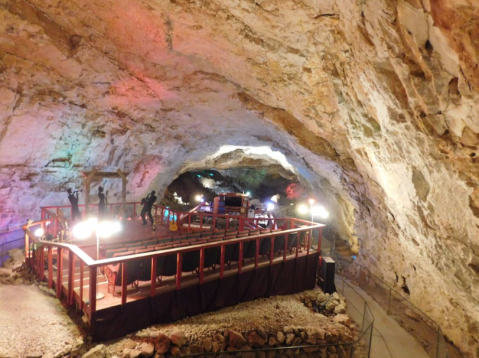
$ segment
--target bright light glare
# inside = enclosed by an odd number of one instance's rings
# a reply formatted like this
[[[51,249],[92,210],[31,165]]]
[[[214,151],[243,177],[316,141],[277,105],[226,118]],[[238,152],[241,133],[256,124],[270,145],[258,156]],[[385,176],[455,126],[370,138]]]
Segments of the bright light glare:
[[[40,238],[41,237],[44,235],[44,230],[41,228],[39,228],[35,230],[34,234],[35,236]]]
[[[246,192],[246,196],[249,196],[247,197],[251,196],[251,194],[248,190],[248,192]]]
[[[203,199],[203,195],[196,195],[195,198],[196,201],[201,202]]]
[[[313,205],[315,201],[316,200],[312,198],[311,197],[308,201],[310,205]]]
[[[303,204],[298,207],[298,211],[300,214],[304,214],[308,212],[308,207],[305,205]]]
[[[328,218],[329,214],[325,208],[321,206],[314,206],[312,209],[312,215],[314,216],[318,216],[322,218]]]
[[[117,222],[104,221],[99,223],[96,229],[98,236],[103,238],[107,238],[116,233],[120,231],[121,231],[121,223]]]
[[[72,232],[74,237],[78,238],[79,239],[84,239],[88,238],[92,235],[93,231],[93,225],[88,221],[84,222],[82,222],[74,226]]]
[[[199,180],[205,188],[211,188],[215,187],[215,183],[217,182],[211,178],[200,178]]]
[[[80,223],[76,225],[73,229],[73,236],[79,239],[84,239],[89,238],[95,230],[99,237],[106,238],[118,232],[122,229],[120,222],[114,221],[116,222],[105,221],[98,223],[98,218],[92,218]]]
[[[267,211],[271,211],[274,210],[275,206],[273,203],[268,203],[267,206]]]
[[[238,149],[242,151],[246,157],[254,158],[258,156],[261,157],[266,156],[270,158],[281,165],[287,170],[293,172],[296,170],[294,166],[290,164],[284,154],[278,151],[274,151],[268,146],[250,147],[252,146],[242,146],[224,145],[212,156],[208,159],[213,159],[227,153],[236,151]]]

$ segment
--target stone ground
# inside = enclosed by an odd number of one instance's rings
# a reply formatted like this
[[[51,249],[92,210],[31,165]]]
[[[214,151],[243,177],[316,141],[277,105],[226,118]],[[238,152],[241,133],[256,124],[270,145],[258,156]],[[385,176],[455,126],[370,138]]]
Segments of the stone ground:
[[[54,291],[47,288],[45,283],[34,280],[30,271],[19,263],[22,258],[17,252],[11,254],[16,258],[6,261],[6,268],[0,268],[0,323],[1,327],[0,342],[0,358],[46,357],[53,358],[82,356],[94,348],[99,350],[95,356],[105,357],[116,356],[127,358],[140,356],[149,357],[156,351],[156,357],[164,357],[159,351],[158,337],[165,337],[170,348],[166,348],[166,356],[176,353],[186,354],[192,353],[194,348],[209,346],[206,350],[212,350],[211,345],[218,347],[222,350],[233,349],[247,349],[259,345],[279,345],[278,339],[289,345],[294,345],[293,339],[299,339],[302,333],[302,341],[312,341],[317,344],[339,340],[350,341],[357,336],[357,326],[345,315],[323,315],[312,310],[312,300],[327,298],[321,291],[308,291],[295,295],[273,297],[244,303],[218,311],[192,317],[168,325],[155,325],[143,330],[130,334],[120,339],[100,343],[92,343],[83,327],[80,315],[64,306],[56,299]],[[344,312],[346,302],[336,294],[325,303],[326,310]],[[238,346],[233,348],[232,331],[242,337]],[[178,331],[184,342],[177,345],[173,337],[178,336]]]
[[[71,352],[73,348],[83,344],[83,334],[74,321],[69,317],[66,309],[62,307],[52,291],[46,289],[43,285],[33,284],[23,285],[0,285],[0,321],[2,334],[0,334],[0,357],[42,357],[63,355],[62,352]]]

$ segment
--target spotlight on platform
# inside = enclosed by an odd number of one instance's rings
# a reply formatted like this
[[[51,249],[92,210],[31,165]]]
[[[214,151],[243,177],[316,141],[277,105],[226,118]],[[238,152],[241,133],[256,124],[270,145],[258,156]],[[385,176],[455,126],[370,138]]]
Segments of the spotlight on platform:
[[[328,212],[324,207],[320,206],[315,206],[313,207],[312,208],[312,214],[313,216],[317,216],[325,219],[329,217],[329,213]]]
[[[99,260],[99,242],[100,238],[107,238],[111,236],[116,233],[120,232],[122,228],[120,222],[116,221],[106,221],[98,222],[98,218],[92,218],[85,221],[81,222],[74,227],[72,231],[74,236],[79,239],[86,239],[92,236],[94,232],[96,236],[97,246],[97,255],[96,259]],[[99,292],[98,291],[98,278],[97,281],[97,292],[96,299],[98,300],[104,298],[104,294]],[[97,271],[97,277],[98,275],[99,267]]]
[[[39,238],[43,237],[44,233],[44,230],[41,228],[39,228],[35,230],[34,235]]]
[[[299,213],[302,214],[306,214],[308,211],[309,210],[307,206],[303,204],[301,205],[299,205],[298,210]]]

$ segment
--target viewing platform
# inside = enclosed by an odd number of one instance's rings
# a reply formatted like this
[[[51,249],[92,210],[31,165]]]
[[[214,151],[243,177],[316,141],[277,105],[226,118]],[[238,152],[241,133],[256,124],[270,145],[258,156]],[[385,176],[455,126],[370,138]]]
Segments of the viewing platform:
[[[282,218],[258,219],[206,213],[187,213],[173,211],[159,206],[154,206],[156,231],[152,231],[152,225],[143,226],[136,213],[139,203],[127,203],[126,220],[122,219],[123,230],[107,239],[99,238],[99,247],[95,236],[84,240],[73,239],[66,242],[55,242],[37,239],[34,234],[35,229],[41,226],[45,231],[44,237],[60,237],[66,218],[58,213],[58,208],[43,208],[42,220],[25,226],[26,258],[39,279],[47,281],[49,287],[55,289],[58,298],[84,312],[94,340],[105,340],[115,338],[156,323],[164,323],[234,305],[242,302],[273,295],[290,294],[314,288],[320,258],[322,229],[325,225],[292,218]],[[259,226],[259,220],[267,222],[266,228]],[[179,230],[173,232],[169,229],[175,223]],[[110,208],[113,217],[115,210]]]

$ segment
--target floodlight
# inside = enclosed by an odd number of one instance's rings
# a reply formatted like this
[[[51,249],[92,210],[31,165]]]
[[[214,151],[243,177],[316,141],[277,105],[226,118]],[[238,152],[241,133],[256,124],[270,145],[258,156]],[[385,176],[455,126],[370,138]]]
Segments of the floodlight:
[[[299,205],[298,210],[298,211],[300,214],[304,214],[308,212],[308,207],[306,205],[302,204],[303,205]]]
[[[74,237],[78,238],[79,239],[84,239],[88,238],[92,235],[93,231],[93,227],[87,220],[86,222],[82,222],[74,226],[72,232]]]
[[[43,237],[44,233],[44,230],[41,228],[39,228],[35,230],[34,235],[39,238]]]
[[[312,215],[314,216],[318,216],[322,218],[326,218],[330,215],[329,214],[325,208],[321,206],[315,206],[313,207],[312,208]]]

